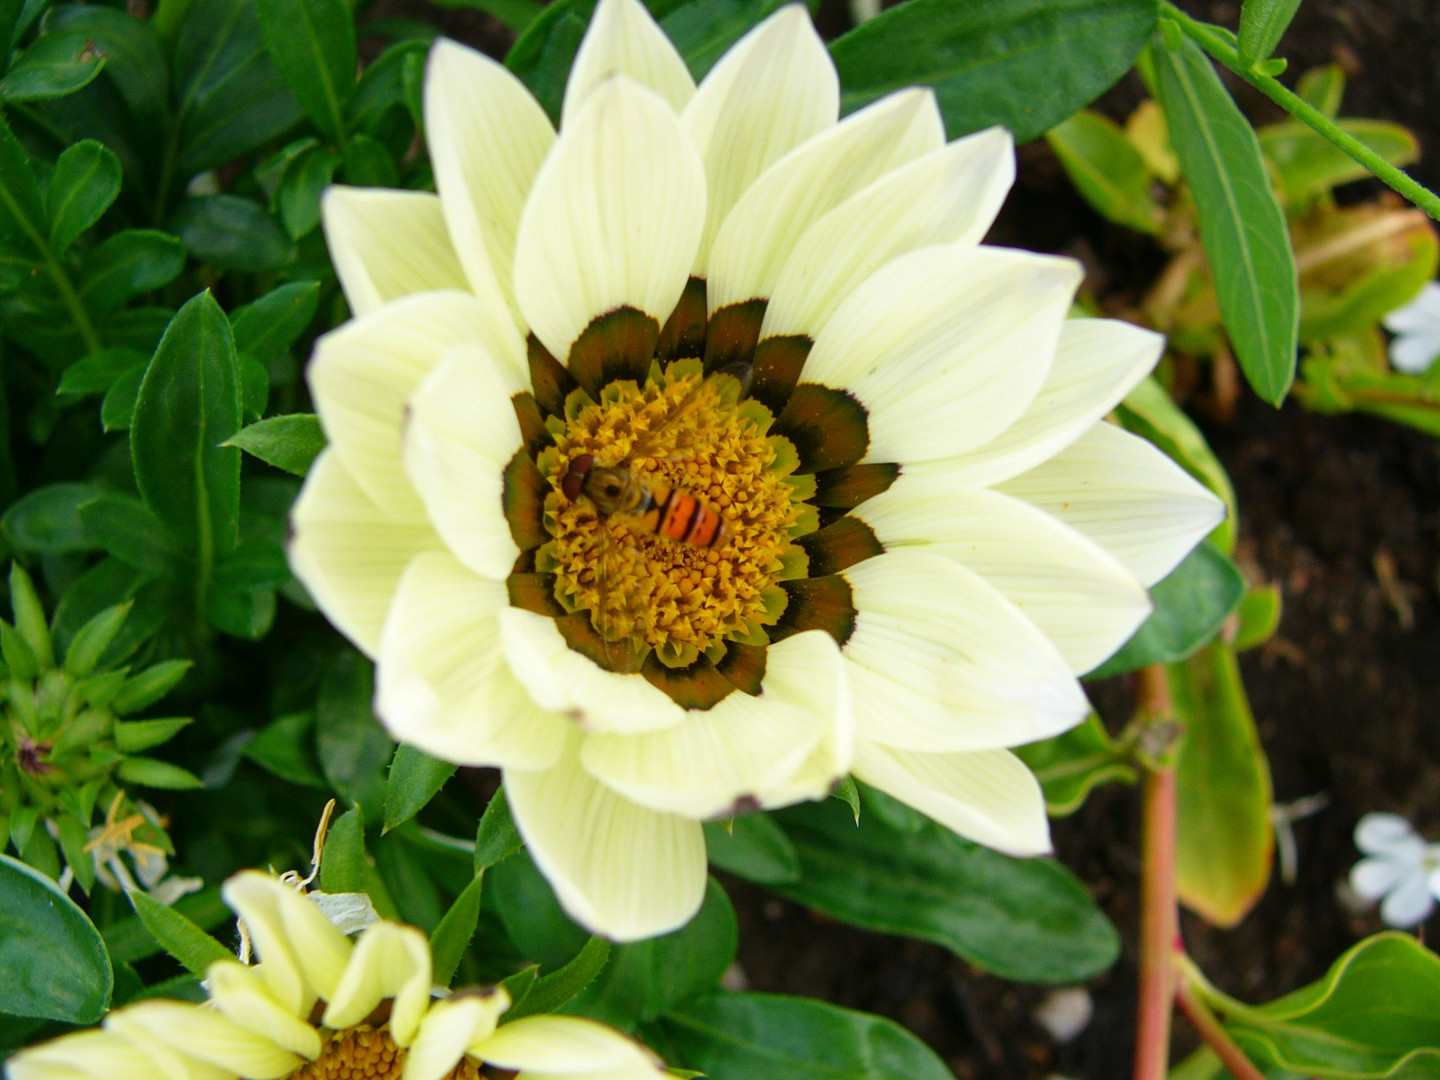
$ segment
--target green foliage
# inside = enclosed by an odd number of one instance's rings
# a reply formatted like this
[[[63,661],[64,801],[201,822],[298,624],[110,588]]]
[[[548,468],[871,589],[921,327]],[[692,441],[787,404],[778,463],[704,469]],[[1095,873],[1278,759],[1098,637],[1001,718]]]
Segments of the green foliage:
[[[1151,190],[1151,175],[1141,154],[1114,122],[1098,113],[1081,110],[1046,132],[1045,137],[1077,189],[1106,219],[1144,233],[1159,235],[1164,228],[1164,215]]]
[[[85,913],[43,874],[13,858],[0,853],[0,1014],[65,1021],[74,1024],[94,1024],[109,1005],[113,982],[111,963],[100,935]]]
[[[1130,752],[1110,736],[1097,714],[1092,713],[1082,724],[1054,738],[1016,748],[1016,752],[1035,773],[1044,791],[1048,813],[1056,817],[1068,816],[1078,810],[1093,789],[1108,781],[1135,782],[1137,774]]]
[[[137,916],[159,945],[193,974],[202,977],[213,962],[234,958],[228,950],[178,910],[160,903],[144,893],[139,891],[129,894]]]
[[[1301,0],[1247,0],[1242,6],[1238,39],[1240,56],[1243,63],[1252,68],[1269,57],[1283,35],[1299,6]]]

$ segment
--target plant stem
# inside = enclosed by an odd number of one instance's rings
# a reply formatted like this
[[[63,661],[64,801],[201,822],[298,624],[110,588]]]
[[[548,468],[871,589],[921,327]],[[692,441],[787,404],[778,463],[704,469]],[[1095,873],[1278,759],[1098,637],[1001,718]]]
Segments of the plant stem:
[[[1440,220],[1440,197],[1395,166],[1271,76],[1247,68],[1241,60],[1237,50],[1218,29],[1194,20],[1167,0],[1162,3],[1162,13],[1176,22],[1187,35],[1215,60],[1255,87],[1292,116],[1302,121],[1405,198],[1422,209],[1433,219]]]
[[[1235,1080],[1264,1080],[1263,1074],[1246,1056],[1231,1038],[1213,1012],[1201,997],[1195,993],[1182,964],[1176,992],[1176,1000],[1181,1010],[1204,1041],[1220,1058]]]
[[[1171,1018],[1176,979],[1173,959],[1178,931],[1175,864],[1176,789],[1174,770],[1163,759],[1156,761],[1142,755],[1144,765],[1141,912],[1138,1001],[1134,1080],[1163,1080],[1168,1070]],[[1139,671],[1140,691],[1139,717],[1154,731],[1173,725],[1173,709],[1164,665],[1153,665]]]

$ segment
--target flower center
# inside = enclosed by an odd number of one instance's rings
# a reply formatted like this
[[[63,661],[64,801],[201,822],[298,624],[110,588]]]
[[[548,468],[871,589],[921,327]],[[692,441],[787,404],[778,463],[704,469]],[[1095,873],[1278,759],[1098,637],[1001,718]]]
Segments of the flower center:
[[[407,1050],[397,1047],[386,1024],[376,1028],[362,1025],[332,1033],[320,1056],[292,1075],[288,1080],[401,1080]],[[480,1075],[475,1064],[463,1057],[447,1075],[445,1080],[476,1080]]]
[[[764,626],[775,623],[787,601],[777,581],[803,572],[805,559],[791,538],[814,527],[802,502],[813,490],[812,478],[792,476],[799,460],[789,440],[768,433],[774,417],[761,402],[743,397],[739,380],[722,372],[703,377],[699,360],[682,360],[663,370],[656,364],[644,383],[621,379],[605,385],[596,400],[579,388],[565,400],[564,420],[552,420],[555,445],[539,456],[538,466],[553,488],[545,503],[545,525],[552,539],[536,553],[536,569],[555,575],[555,597],[568,612],[586,611],[612,668],[632,670],[651,650],[664,665],[677,668],[692,663],[701,655],[724,655],[723,640],[764,645]]]

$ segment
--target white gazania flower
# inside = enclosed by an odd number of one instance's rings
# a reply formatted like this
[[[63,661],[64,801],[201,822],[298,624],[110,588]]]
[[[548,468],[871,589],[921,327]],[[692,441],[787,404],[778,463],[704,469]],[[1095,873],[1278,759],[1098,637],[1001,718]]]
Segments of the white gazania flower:
[[[1440,894],[1440,844],[1426,844],[1406,819],[1396,814],[1372,812],[1363,816],[1357,824],[1354,836],[1357,847],[1367,855],[1352,868],[1349,879],[1352,890],[1359,896],[1371,902],[1382,900],[1380,917],[1390,926],[1403,929],[1415,926],[1429,917]]]
[[[1035,854],[1050,846],[1038,783],[1007,748],[1063,732],[1087,713],[1077,678],[1123,644],[1150,609],[1146,591],[1221,518],[1220,504],[1150,445],[1101,420],[1155,364],[1162,339],[1120,322],[1065,320],[1081,271],[1071,260],[979,246],[1014,176],[1011,137],[999,128],[948,143],[932,92],[905,89],[840,120],[838,77],[802,6],[784,7],[736,44],[699,84],[638,0],[601,0],[568,80],[558,136],[532,96],[497,62],[445,40],[432,49],[425,84],[426,129],[439,194],[331,188],[324,203],[326,238],[355,319],[320,340],[308,377],[331,446],[316,462],[293,513],[292,565],[321,608],[377,665],[377,712],[395,737],[451,762],[500,766],[518,829],[570,915],[614,939],[638,939],[682,925],[701,904],[706,874],[702,820],[821,797],[849,771],[964,835],[1010,853]]]
[[[502,987],[452,993],[433,989],[430,944],[420,929],[386,921],[373,923],[352,944],[307,896],[265,874],[248,870],[228,880],[222,893],[242,920],[261,960],[253,966],[223,959],[208,968],[206,1004],[152,998],[109,1013],[100,1029],[77,1032],[19,1052],[6,1062],[7,1080],[273,1080],[443,1080],[478,1080],[486,1064],[522,1080],[564,1076],[579,1080],[655,1080],[668,1074],[648,1050],[604,1025],[578,1017],[537,1015],[500,1023],[511,1002]]]
[[[1440,355],[1440,283],[1426,283],[1410,302],[1386,314],[1381,324],[1395,336],[1389,346],[1389,356],[1392,367],[1405,374],[1424,374]]]

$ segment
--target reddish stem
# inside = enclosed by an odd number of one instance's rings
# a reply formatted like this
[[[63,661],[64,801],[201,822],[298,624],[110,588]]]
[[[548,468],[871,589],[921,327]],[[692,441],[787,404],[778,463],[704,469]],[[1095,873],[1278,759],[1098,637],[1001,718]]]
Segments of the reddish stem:
[[[1176,1000],[1181,1010],[1204,1041],[1216,1053],[1235,1080],[1264,1080],[1263,1074],[1246,1056],[1230,1037],[1214,1014],[1186,981],[1181,977],[1176,990]]]
[[[1176,985],[1173,955],[1177,947],[1178,930],[1175,863],[1176,788],[1174,771],[1158,763],[1147,763],[1144,779],[1141,913],[1137,1023],[1134,1080],[1164,1080],[1168,1069],[1171,1019]],[[1139,671],[1140,713],[1150,725],[1173,724],[1173,711],[1164,666],[1156,665]]]

